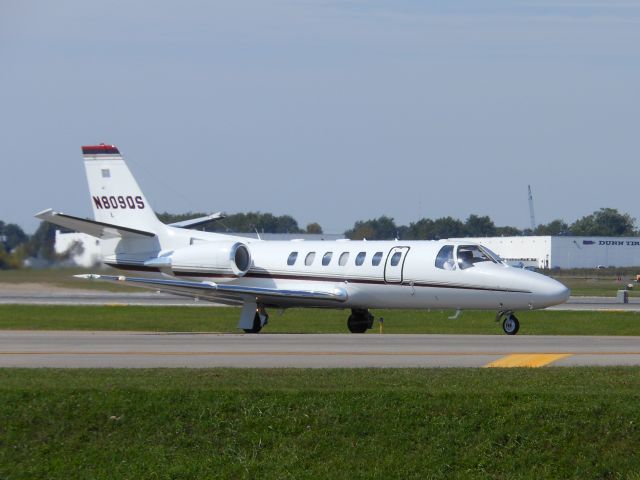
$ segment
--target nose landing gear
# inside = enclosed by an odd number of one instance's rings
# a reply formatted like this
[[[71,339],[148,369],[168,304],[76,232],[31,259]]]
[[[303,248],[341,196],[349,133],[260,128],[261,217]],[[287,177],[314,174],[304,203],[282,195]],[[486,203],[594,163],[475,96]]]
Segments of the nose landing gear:
[[[496,321],[500,321],[502,318],[502,328],[504,332],[508,335],[515,335],[518,333],[520,325],[518,319],[513,312],[508,311],[506,312],[498,312],[496,317]]]

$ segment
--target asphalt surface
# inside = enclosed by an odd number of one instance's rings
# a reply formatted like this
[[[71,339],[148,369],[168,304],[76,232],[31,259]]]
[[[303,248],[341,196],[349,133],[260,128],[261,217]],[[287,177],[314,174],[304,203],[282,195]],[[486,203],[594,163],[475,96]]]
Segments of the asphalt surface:
[[[547,308],[547,310],[568,311],[640,311],[640,298],[629,298],[627,303],[622,303],[615,297],[571,297],[566,303]]]
[[[277,335],[205,334],[122,332],[69,332],[3,331],[0,335],[0,367],[58,367],[81,368],[121,367],[126,368],[161,367],[454,367],[513,366],[640,365],[640,337],[546,336],[406,335]],[[110,292],[62,289],[51,291],[32,289],[23,291],[19,288],[0,289],[0,304],[63,305],[99,305],[206,306],[212,303],[153,292]],[[569,301],[550,310],[617,311],[640,311],[640,299],[631,298],[627,304],[619,303],[615,297],[571,297]]]
[[[1,331],[0,336],[0,367],[128,368],[175,367],[304,367],[316,368],[337,367],[446,367],[524,366],[539,367],[545,366],[640,365],[640,337],[564,336],[408,335],[290,334],[212,334],[52,331]]]

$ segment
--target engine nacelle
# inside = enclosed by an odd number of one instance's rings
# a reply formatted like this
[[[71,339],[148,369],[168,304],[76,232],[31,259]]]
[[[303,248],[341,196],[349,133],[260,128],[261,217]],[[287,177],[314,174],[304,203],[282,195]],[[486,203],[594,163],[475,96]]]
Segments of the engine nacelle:
[[[248,246],[240,242],[232,241],[214,241],[177,249],[170,255],[171,263],[171,268],[174,273],[192,273],[197,277],[199,273],[241,277],[248,272],[252,264],[251,254]]]

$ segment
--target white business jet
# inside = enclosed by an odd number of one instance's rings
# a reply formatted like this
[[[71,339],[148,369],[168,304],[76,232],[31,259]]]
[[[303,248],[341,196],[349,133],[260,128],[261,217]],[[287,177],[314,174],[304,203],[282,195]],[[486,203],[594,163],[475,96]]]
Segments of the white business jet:
[[[352,333],[363,333],[372,327],[374,318],[368,309],[479,309],[496,311],[505,333],[515,335],[520,325],[513,311],[543,308],[565,302],[570,291],[559,282],[540,274],[507,266],[499,257],[483,246],[466,241],[348,241],[268,241],[190,229],[216,218],[217,214],[169,225],[160,222],[116,147],[102,144],[82,147],[94,216],[94,221],[48,210],[35,215],[39,219],[101,239],[103,263],[126,272],[154,272],[155,276],[79,275],[84,278],[134,285],[168,293],[242,307],[238,327],[248,333],[258,333],[268,322],[267,308],[313,307],[352,309],[346,325]]]

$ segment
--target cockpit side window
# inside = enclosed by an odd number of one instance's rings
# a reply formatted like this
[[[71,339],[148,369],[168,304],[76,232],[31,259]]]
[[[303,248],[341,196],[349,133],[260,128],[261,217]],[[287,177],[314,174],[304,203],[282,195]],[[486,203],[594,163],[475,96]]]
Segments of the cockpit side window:
[[[446,270],[455,270],[455,263],[453,257],[453,253],[454,249],[453,245],[444,245],[440,250],[437,255],[435,265],[438,268]]]
[[[466,269],[472,267],[477,263],[484,262],[499,263],[499,261],[492,255],[486,251],[479,245],[462,245],[458,247],[457,254],[458,266],[462,269]]]

